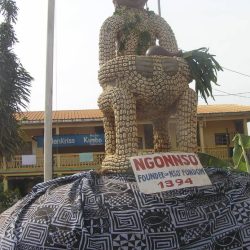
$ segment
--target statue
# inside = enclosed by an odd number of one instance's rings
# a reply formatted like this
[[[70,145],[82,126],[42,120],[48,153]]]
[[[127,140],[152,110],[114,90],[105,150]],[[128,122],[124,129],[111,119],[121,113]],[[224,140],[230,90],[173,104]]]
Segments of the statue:
[[[99,47],[99,58],[100,62],[99,81],[103,89],[98,101],[99,107],[104,115],[104,127],[106,139],[106,156],[101,167],[110,171],[119,172],[127,171],[129,164],[128,158],[138,154],[137,131],[137,120],[151,120],[153,125],[154,147],[154,152],[165,152],[171,149],[167,126],[170,115],[174,113],[177,119],[177,145],[179,151],[196,152],[196,128],[197,94],[188,85],[191,80],[190,70],[186,61],[181,57],[173,31],[164,19],[150,11],[143,8],[148,0],[113,0],[116,10],[113,15],[107,19],[101,27]],[[158,41],[160,47],[155,47]]]
[[[208,167],[204,169],[211,179],[212,185],[205,187],[190,187],[146,195],[139,189],[134,175],[117,173],[128,170],[128,157],[137,153],[136,119],[153,119],[155,151],[164,151],[170,149],[166,126],[169,115],[175,110],[177,116],[179,149],[186,151],[194,151],[196,144],[196,108],[197,100],[195,92],[188,88],[188,83],[191,79],[188,66],[181,55],[180,57],[174,36],[168,24],[161,18],[143,9],[146,0],[113,0],[117,9],[114,15],[105,22],[101,30],[100,43],[100,67],[99,78],[104,91],[99,99],[99,104],[104,114],[107,156],[102,167],[115,173],[88,171],[38,184],[21,200],[0,215],[0,249],[73,249],[101,250],[134,249],[140,250],[181,249],[249,249],[250,241],[250,175],[233,172],[228,170]],[[203,65],[206,70],[211,63]],[[160,46],[155,47],[157,38]],[[202,52],[199,48],[196,54]]]

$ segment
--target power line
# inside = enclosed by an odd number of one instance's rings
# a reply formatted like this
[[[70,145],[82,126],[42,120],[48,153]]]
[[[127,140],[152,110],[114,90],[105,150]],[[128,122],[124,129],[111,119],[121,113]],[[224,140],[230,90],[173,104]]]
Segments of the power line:
[[[212,95],[215,97],[220,97],[231,96],[235,96],[243,98],[248,98],[249,100],[250,97],[246,96],[239,95],[233,94],[226,94],[224,95]]]
[[[232,94],[232,93],[230,93],[220,90],[216,89],[214,89],[214,90],[219,92],[228,94],[232,95]],[[233,94],[237,94],[237,95],[240,94],[238,95],[242,94],[246,94],[250,93],[250,92],[242,92],[240,93],[234,93]]]
[[[250,98],[249,96],[245,96],[241,94],[250,94],[250,92],[233,93],[230,93],[216,89],[213,90],[220,92],[225,94],[224,95],[214,94],[212,95],[215,97],[231,96],[235,96],[243,98],[247,98],[250,99]],[[199,97],[201,97],[200,95]]]
[[[233,70],[223,67],[222,68],[231,72],[236,73],[243,76],[248,77],[250,77],[250,75],[243,73]]]
[[[250,93],[250,92],[235,93],[228,93],[228,92],[216,89],[213,90],[217,91],[225,94],[227,95],[213,95],[216,96],[235,96],[245,98],[250,98],[249,96],[245,96],[241,94],[246,94]]]

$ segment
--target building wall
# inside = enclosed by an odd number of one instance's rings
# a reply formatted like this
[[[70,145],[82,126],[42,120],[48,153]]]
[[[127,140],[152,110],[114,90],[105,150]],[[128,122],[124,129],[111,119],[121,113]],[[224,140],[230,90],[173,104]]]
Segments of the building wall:
[[[215,144],[215,134],[218,133],[229,133],[229,136],[230,146],[233,146],[232,140],[235,133],[235,128],[234,121],[207,121],[206,123],[205,121],[203,126],[204,132],[204,141],[205,147],[212,147],[219,146]]]
[[[204,147],[216,147],[215,140],[215,133],[229,133],[230,142],[230,146],[233,146],[232,140],[235,133],[236,133],[235,124],[235,120],[220,120],[216,121],[207,121],[203,122],[204,138]],[[59,130],[59,135],[76,134],[92,134],[99,133],[96,131],[102,129],[102,124],[98,123],[93,123],[88,126],[85,124],[74,123],[68,124],[63,124],[54,126],[53,130],[53,134],[57,134]],[[35,136],[40,136],[44,134],[43,128],[35,128],[29,127],[25,129],[25,141],[32,143],[32,154],[43,155],[43,148],[38,148],[34,139]],[[169,131],[171,142],[172,149],[177,149],[176,140],[176,124],[174,120],[169,123]],[[145,135],[144,124],[138,124],[138,139],[141,145],[140,148],[146,149],[145,141],[146,133]]]
[[[59,130],[60,135],[73,134],[94,134],[96,133],[95,128],[96,127],[60,127]]]

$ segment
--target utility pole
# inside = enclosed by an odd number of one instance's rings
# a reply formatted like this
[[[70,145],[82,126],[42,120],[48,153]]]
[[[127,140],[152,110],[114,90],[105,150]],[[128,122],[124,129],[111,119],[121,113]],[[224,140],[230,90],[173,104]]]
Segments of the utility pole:
[[[53,72],[54,38],[54,22],[55,4],[55,0],[48,0],[48,8],[47,31],[47,46],[46,69],[46,77],[45,100],[45,105],[44,128],[44,181],[51,180],[53,175],[52,154],[52,108],[53,100],[52,102],[53,96]]]
[[[158,0],[158,13],[160,17],[161,15],[161,5],[160,0]]]

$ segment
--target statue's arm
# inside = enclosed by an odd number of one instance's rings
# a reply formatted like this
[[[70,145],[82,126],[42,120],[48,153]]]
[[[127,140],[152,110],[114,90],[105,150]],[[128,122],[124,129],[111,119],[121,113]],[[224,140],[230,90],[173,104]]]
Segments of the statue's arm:
[[[106,62],[116,57],[116,50],[117,30],[117,24],[116,26],[117,21],[115,17],[113,16],[106,19],[101,28],[99,36],[99,64],[100,66]]]
[[[154,26],[158,27],[156,29],[156,35],[159,40],[159,45],[163,47],[170,52],[176,52],[178,51],[178,47],[176,39],[174,34],[171,28],[167,22],[161,17],[159,16],[155,16],[156,25]]]

